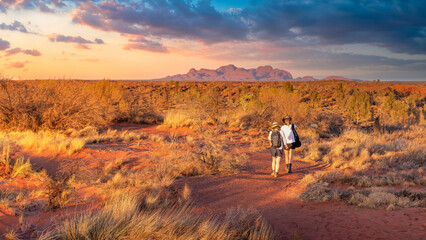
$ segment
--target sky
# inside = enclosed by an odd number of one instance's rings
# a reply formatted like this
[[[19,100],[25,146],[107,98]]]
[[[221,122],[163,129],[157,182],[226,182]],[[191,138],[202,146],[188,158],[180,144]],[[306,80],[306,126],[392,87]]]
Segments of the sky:
[[[152,79],[188,72],[190,68],[204,68],[213,69],[230,64],[245,68],[253,68],[266,65],[289,71],[294,77],[311,76],[318,78],[335,75],[367,80],[426,80],[426,1],[422,0],[224,0],[123,0],[105,1],[65,0],[0,0],[0,78],[31,79]]]

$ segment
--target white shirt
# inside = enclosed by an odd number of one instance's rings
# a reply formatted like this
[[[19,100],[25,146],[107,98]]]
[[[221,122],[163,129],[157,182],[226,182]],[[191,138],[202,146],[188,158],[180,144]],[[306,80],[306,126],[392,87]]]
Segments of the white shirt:
[[[283,140],[284,138],[283,134],[282,136],[282,131],[279,131],[281,136],[281,147],[277,149],[281,149],[282,151],[284,144]],[[270,142],[271,140],[272,130],[271,132],[270,130],[268,138],[269,140]]]
[[[285,144],[294,143],[295,141],[294,135],[291,127],[291,123],[290,125],[283,125],[281,128],[281,132],[284,137],[283,136],[284,142]],[[292,124],[294,127],[296,130],[296,125]]]

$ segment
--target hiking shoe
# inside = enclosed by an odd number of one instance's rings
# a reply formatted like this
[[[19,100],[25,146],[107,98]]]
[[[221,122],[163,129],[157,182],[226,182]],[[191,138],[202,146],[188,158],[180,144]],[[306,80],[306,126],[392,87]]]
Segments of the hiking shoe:
[[[271,174],[271,176],[275,176],[275,172],[273,171]]]
[[[277,171],[274,175],[275,178],[278,178],[278,174]]]

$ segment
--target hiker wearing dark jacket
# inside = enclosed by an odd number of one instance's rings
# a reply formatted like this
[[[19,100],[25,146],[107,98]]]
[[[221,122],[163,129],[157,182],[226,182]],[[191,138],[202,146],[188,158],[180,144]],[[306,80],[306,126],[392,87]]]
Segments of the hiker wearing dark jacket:
[[[288,174],[292,172],[291,168],[292,168],[293,157],[295,148],[293,144],[295,143],[295,137],[292,128],[296,129],[296,125],[292,124],[292,120],[290,116],[285,116],[282,120],[284,124],[281,128],[281,132],[283,136],[284,142],[284,148],[285,160],[286,166],[288,170]]]
[[[281,158],[283,154],[283,148],[284,144],[283,140],[283,136],[280,130],[280,125],[278,122],[274,122],[271,128],[272,129],[269,133],[269,137],[268,138],[270,142],[272,159],[272,171],[271,175],[275,177],[278,177],[279,165]]]

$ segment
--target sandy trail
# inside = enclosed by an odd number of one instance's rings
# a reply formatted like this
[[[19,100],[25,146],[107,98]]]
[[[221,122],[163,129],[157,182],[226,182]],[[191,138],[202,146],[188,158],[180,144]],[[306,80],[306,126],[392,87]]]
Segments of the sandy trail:
[[[216,214],[225,212],[228,208],[238,206],[249,207],[259,210],[279,235],[279,239],[292,239],[298,234],[303,234],[302,239],[425,239],[426,221],[425,209],[403,209],[395,211],[391,211],[360,208],[353,206],[346,206],[342,204],[306,202],[298,200],[295,196],[301,189],[297,183],[306,174],[325,167],[304,162],[296,158],[294,162],[294,173],[288,174],[281,171],[282,175],[277,179],[271,177],[269,151],[249,154],[251,160],[248,170],[234,175],[223,174],[211,176],[184,178],[179,180],[179,184],[188,184],[192,191],[192,196],[195,204],[205,211]]]

